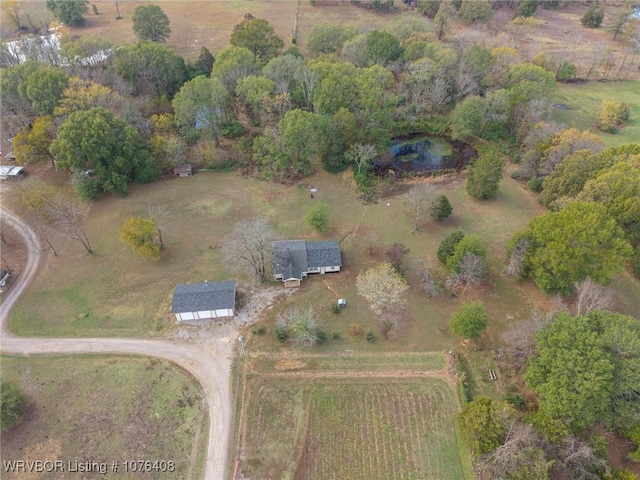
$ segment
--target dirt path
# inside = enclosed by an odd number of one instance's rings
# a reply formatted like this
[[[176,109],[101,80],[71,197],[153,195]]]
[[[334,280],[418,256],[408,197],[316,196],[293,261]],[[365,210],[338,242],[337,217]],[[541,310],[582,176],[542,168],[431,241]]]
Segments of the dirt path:
[[[3,299],[0,308],[0,352],[23,355],[42,354],[77,354],[84,353],[107,354],[136,354],[160,357],[174,362],[189,371],[199,382],[204,391],[209,411],[209,435],[205,473],[204,478],[208,480],[225,479],[232,413],[230,397],[230,367],[236,333],[231,326],[219,337],[194,341],[166,341],[119,338],[82,338],[78,339],[52,338],[33,338],[15,337],[8,330],[6,322],[10,310],[33,278],[39,266],[38,239],[34,232],[17,217],[0,207],[0,216],[8,223],[23,237],[29,253],[25,267]]]

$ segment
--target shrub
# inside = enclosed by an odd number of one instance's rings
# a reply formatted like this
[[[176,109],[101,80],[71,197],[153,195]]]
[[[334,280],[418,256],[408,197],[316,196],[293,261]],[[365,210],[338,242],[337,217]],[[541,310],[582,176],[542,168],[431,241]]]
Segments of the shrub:
[[[282,325],[277,325],[274,330],[274,333],[279,342],[284,342],[289,339],[289,334],[288,329],[286,326]]]
[[[529,17],[533,15],[537,9],[539,0],[522,0],[516,12],[515,17]]]
[[[332,334],[332,339],[335,340],[340,340],[341,336],[340,332],[336,331],[333,331]]]
[[[447,264],[447,261],[454,252],[457,245],[464,237],[464,232],[460,229],[455,229],[448,235],[442,241],[439,246],[437,253],[437,257],[443,264]]]
[[[76,195],[80,200],[87,201],[95,200],[98,194],[98,185],[97,178],[85,172],[78,171],[74,171],[71,179],[73,190]]]
[[[447,196],[441,193],[434,201],[431,206],[431,216],[438,221],[441,221],[450,216],[451,216],[453,210],[450,202]]]
[[[451,331],[455,334],[466,339],[473,339],[479,337],[481,333],[485,330],[488,320],[483,302],[477,301],[461,305],[451,318],[449,324]]]
[[[15,425],[19,421],[20,417],[26,406],[28,400],[26,395],[19,386],[11,382],[7,382],[3,381],[0,387],[1,402],[0,403],[1,416],[0,423],[0,430],[3,431]]]
[[[254,335],[264,335],[266,332],[266,328],[263,326],[257,326],[251,330],[251,333]]]
[[[541,192],[543,188],[542,181],[538,178],[531,178],[527,183],[527,187],[531,190],[537,192]]]
[[[239,137],[245,134],[246,130],[244,126],[235,118],[229,118],[220,124],[220,132],[223,137],[231,139]]]
[[[327,335],[324,329],[318,327],[315,332],[316,338],[316,344],[320,344],[324,343],[327,339]]]
[[[309,226],[315,230],[321,232],[325,230],[327,226],[328,222],[328,208],[327,204],[321,202],[319,203],[315,203],[308,212],[306,219]]]
[[[582,25],[587,28],[596,28],[600,26],[604,18],[604,7],[597,2],[593,2],[587,10],[581,19]]]
[[[556,79],[559,81],[566,81],[575,78],[577,69],[575,65],[564,61],[560,66],[556,74]]]
[[[636,278],[640,279],[640,245],[635,247],[634,254],[632,260],[631,259],[632,271],[633,273]]]
[[[624,124],[629,118],[630,110],[629,105],[611,100],[603,100],[600,113],[598,117],[598,127],[605,132],[613,132],[618,127]]]
[[[357,323],[354,322],[350,324],[349,329],[349,334],[352,336],[358,336],[363,334],[363,331],[361,326]]]
[[[375,342],[375,335],[373,331],[369,329],[366,333],[365,335],[366,339],[369,343],[371,343]]]
[[[336,314],[340,314],[341,313],[341,309],[339,305],[337,303],[333,303],[331,307],[331,309],[332,313]]]

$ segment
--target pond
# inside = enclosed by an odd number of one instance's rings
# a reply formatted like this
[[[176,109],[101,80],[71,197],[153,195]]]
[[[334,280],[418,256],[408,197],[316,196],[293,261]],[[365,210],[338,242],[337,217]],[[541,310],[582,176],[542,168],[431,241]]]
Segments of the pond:
[[[449,140],[442,137],[421,136],[398,138],[392,140],[388,155],[373,163],[374,172],[379,175],[385,175],[389,170],[399,173],[407,173],[430,174],[441,171],[459,171],[471,161],[477,157],[477,152],[465,142]]]

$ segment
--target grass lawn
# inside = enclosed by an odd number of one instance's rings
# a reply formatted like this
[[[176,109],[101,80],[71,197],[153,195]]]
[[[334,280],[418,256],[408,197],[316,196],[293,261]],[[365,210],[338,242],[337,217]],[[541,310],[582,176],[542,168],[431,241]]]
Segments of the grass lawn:
[[[152,471],[150,478],[164,479],[177,478],[186,479],[199,478],[203,475],[207,427],[207,417],[199,386],[191,376],[171,363],[148,358],[113,356],[73,356],[67,357],[27,358],[2,356],[2,381],[10,380],[19,384],[29,398],[28,406],[21,422],[12,429],[2,433],[2,447],[0,457],[3,462],[10,460],[62,460],[66,469],[67,463],[90,461],[107,462],[110,470],[112,461],[143,460],[174,462],[175,470],[171,472]],[[11,473],[3,470],[2,479],[28,478],[23,474]],[[40,473],[38,479],[60,478],[60,472]],[[135,478],[121,470],[122,478]]]
[[[276,377],[269,373],[257,374],[253,371],[246,375],[244,395],[247,421],[242,428],[240,447],[240,472],[253,478],[330,479],[334,478],[413,479],[433,478],[458,480],[473,478],[468,453],[456,434],[455,419],[459,405],[455,390],[445,378],[330,377],[323,377],[321,373],[303,365]],[[324,359],[329,371],[343,368],[343,358],[332,357]],[[395,365],[390,358],[386,370],[405,368],[405,358]],[[314,378],[305,378],[304,373],[319,374]],[[313,357],[300,357],[307,363],[314,361]],[[287,373],[303,375],[290,378]],[[263,362],[256,359],[253,363],[257,366]],[[335,359],[340,367],[330,365]],[[351,373],[358,375],[355,365]]]
[[[640,138],[640,80],[635,81],[613,82],[590,82],[586,84],[559,84],[559,90],[554,103],[566,105],[570,110],[554,109],[553,116],[554,120],[563,122],[570,126],[583,130],[591,130],[601,135],[607,146],[616,146],[631,143],[637,143]],[[603,100],[612,100],[628,104],[631,109],[629,122],[615,134],[601,132],[596,129],[595,125]]]

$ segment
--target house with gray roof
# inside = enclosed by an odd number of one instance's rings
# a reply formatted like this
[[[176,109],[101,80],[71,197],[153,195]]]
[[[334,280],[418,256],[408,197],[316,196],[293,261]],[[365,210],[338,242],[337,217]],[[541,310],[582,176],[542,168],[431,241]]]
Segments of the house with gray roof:
[[[177,285],[173,296],[172,307],[172,312],[175,316],[178,322],[193,320],[212,319],[224,317],[233,317],[235,308],[235,281],[210,282],[206,281],[201,283],[181,285]]]
[[[273,241],[272,248],[273,275],[275,280],[282,280],[285,286],[299,286],[302,279],[306,277],[311,273],[317,273],[324,274],[330,272],[339,272],[342,265],[341,255],[338,243],[334,241],[326,241],[310,242],[302,240]]]

